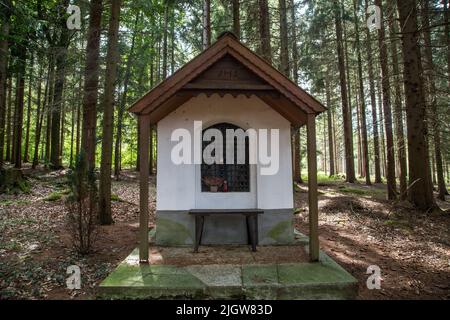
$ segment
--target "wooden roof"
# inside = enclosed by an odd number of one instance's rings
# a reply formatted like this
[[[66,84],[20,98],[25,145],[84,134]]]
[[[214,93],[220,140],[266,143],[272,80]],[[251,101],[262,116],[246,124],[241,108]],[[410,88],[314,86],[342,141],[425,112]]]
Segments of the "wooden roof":
[[[151,123],[156,123],[193,97],[201,93],[211,94],[216,93],[223,95],[229,93],[235,95],[239,94],[256,95],[294,125],[301,125],[306,123],[306,114],[319,114],[327,109],[314,98],[273,67],[265,60],[240,43],[232,33],[227,32],[220,36],[218,40],[209,48],[200,54],[176,72],[147,93],[130,107],[129,111],[138,115],[149,115]]]

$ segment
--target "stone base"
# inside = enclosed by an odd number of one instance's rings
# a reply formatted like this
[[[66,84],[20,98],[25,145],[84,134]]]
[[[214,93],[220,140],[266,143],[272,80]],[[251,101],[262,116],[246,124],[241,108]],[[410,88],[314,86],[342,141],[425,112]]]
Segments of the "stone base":
[[[156,228],[155,243],[158,245],[175,246],[192,245],[195,231],[194,217],[189,215],[187,211],[156,211]],[[223,244],[247,244],[247,234],[245,216],[223,214],[206,217],[203,231],[202,244],[210,245]],[[264,210],[264,214],[258,216],[258,241],[259,245],[281,245],[292,244],[294,240],[293,215],[293,209],[276,209],[272,210]]]
[[[320,262],[315,263],[301,262],[296,263],[230,264],[188,265],[139,264],[139,253],[137,248],[120,266],[101,283],[97,291],[99,298],[108,299],[247,299],[255,300],[266,299],[292,300],[297,299],[355,299],[357,295],[357,280],[321,251]],[[242,246],[242,254],[252,254],[247,247]],[[273,246],[271,250],[278,250]]]

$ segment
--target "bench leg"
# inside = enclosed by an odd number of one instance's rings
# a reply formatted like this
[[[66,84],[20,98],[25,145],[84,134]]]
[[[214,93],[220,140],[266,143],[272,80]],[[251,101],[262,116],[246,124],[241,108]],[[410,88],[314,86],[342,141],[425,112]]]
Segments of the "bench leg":
[[[194,253],[197,253],[198,251],[199,246],[201,243],[202,236],[204,223],[204,216],[195,216],[195,238],[194,249]]]
[[[247,222],[247,226],[248,234],[250,239],[250,243],[252,247],[252,251],[255,252],[257,251],[256,248],[258,234],[257,233],[258,224],[257,223],[257,216],[252,216],[254,215],[250,216],[247,216],[246,218]]]

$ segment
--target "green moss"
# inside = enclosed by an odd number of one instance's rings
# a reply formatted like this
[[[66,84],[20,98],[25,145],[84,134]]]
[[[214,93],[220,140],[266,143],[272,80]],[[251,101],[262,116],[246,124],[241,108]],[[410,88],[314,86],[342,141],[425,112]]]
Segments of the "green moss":
[[[170,219],[158,218],[157,220],[156,233],[156,237],[159,244],[176,245],[183,245],[191,243],[193,238],[192,234],[188,228],[184,225],[180,223],[174,221]]]
[[[31,201],[27,200],[15,200],[7,199],[9,200],[4,200],[0,201],[0,205],[6,206],[15,205],[27,205],[31,203]]]
[[[111,201],[120,201],[121,200],[119,196],[116,194],[111,194]]]
[[[62,194],[59,192],[54,192],[50,193],[45,199],[44,197],[44,201],[48,201],[51,202],[60,200],[62,198]]]
[[[283,243],[292,241],[293,232],[292,227],[292,223],[291,219],[286,221],[282,221],[277,224],[268,232],[268,236],[277,242]]]
[[[366,190],[354,188],[348,187],[341,187],[340,186],[339,191],[345,193],[349,193],[359,195],[369,195],[374,192],[372,191],[374,190]]]
[[[395,227],[393,228],[398,228],[407,230],[411,230],[412,229],[407,220],[401,220],[403,219],[397,220],[395,219],[385,220],[384,223],[385,225]]]

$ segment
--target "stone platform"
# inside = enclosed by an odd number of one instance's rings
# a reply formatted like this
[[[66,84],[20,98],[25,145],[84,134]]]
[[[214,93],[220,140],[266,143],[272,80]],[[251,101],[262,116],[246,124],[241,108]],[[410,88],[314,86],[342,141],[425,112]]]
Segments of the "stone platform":
[[[104,299],[253,299],[355,299],[357,292],[357,280],[321,251],[320,262],[310,263],[307,259],[307,248],[303,243],[291,246],[266,246],[258,247],[258,252],[252,253],[248,246],[202,246],[198,254],[192,253],[192,248],[150,247],[150,265],[139,264],[139,252],[136,248],[98,287],[98,297]]]

